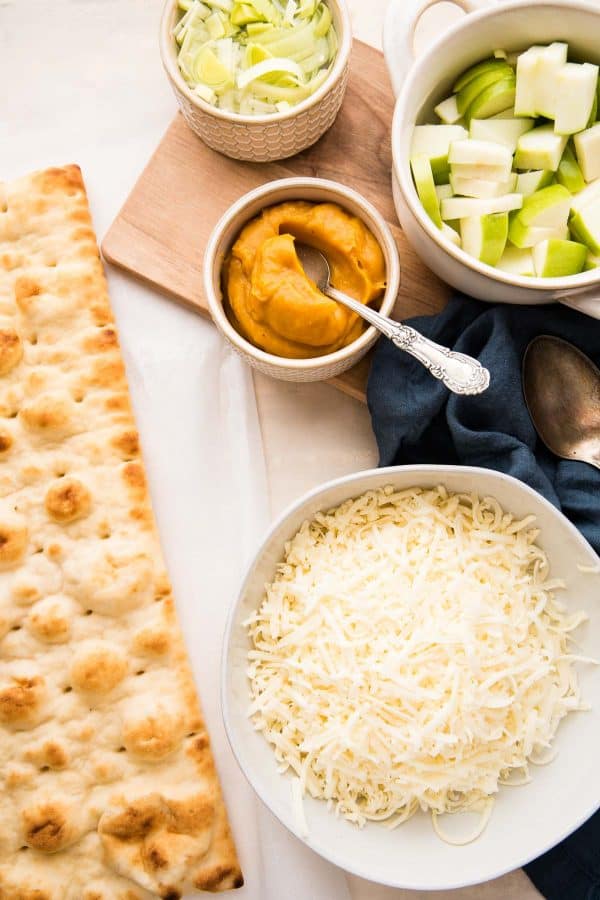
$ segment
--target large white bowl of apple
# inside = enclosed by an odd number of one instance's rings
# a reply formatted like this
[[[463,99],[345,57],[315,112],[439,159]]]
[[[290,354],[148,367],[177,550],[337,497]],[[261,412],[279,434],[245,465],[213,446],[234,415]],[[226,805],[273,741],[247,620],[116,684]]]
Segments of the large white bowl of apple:
[[[600,319],[600,93],[599,64],[600,7],[572,0],[551,3],[520,0],[472,9],[483,0],[453,0],[469,13],[450,27],[410,67],[416,23],[432,0],[422,0],[418,12],[409,14],[402,0],[392,0],[384,34],[386,57],[397,97],[392,134],[394,199],[400,222],[417,252],[440,277],[463,291],[485,300],[536,304],[562,300]]]

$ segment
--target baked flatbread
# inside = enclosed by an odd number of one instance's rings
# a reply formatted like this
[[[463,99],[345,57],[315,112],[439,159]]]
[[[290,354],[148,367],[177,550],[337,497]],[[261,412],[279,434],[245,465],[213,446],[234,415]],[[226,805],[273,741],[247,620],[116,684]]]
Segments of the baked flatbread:
[[[207,735],[175,613],[147,489],[122,360],[80,170],[69,166],[40,172],[0,187],[0,899],[5,900],[128,900],[157,897],[173,900],[192,890],[221,891],[243,884]]]

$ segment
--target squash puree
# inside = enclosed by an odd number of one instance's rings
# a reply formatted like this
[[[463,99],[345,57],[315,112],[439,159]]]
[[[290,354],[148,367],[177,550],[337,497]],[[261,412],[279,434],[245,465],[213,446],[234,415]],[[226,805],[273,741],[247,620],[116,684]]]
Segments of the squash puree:
[[[385,260],[379,244],[364,223],[334,203],[285,202],[269,208],[243,228],[225,261],[223,273],[224,289],[229,305],[232,322],[240,334],[256,346],[270,353],[287,358],[311,358],[331,353],[351,343],[365,330],[366,323],[354,313],[324,295],[305,274],[296,254],[294,239],[319,249],[326,257],[330,265],[332,285],[367,305],[382,297],[386,284]]]

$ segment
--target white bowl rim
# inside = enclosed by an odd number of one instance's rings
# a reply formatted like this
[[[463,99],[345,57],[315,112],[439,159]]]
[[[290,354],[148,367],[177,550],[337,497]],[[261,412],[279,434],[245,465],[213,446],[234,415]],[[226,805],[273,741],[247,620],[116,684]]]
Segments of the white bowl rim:
[[[352,24],[345,0],[325,0],[327,5],[334,4],[339,12],[339,18],[342,25],[341,34],[337,34],[338,44],[336,55],[333,64],[324,81],[314,93],[291,108],[282,112],[259,115],[244,115],[219,109],[205,101],[191,91],[181,73],[177,64],[174,42],[169,23],[177,0],[165,0],[160,25],[160,49],[163,65],[168,75],[190,102],[203,112],[217,119],[238,124],[268,125],[293,118],[319,102],[341,78],[350,58],[352,47]]]
[[[222,644],[220,682],[222,718],[230,748],[246,780],[258,798],[286,829],[303,842],[308,843],[282,819],[267,797],[262,796],[255,787],[251,774],[245,766],[236,744],[230,717],[228,698],[228,650],[236,616],[256,564],[265,551],[275,533],[293,513],[312,500],[334,488],[377,475],[389,475],[390,479],[399,471],[415,473],[415,486],[419,485],[419,475],[439,474],[441,483],[444,475],[458,470],[462,473],[497,478],[499,483],[511,482],[544,506],[558,518],[583,549],[597,561],[599,557],[582,534],[564,514],[539,493],[525,483],[511,475],[492,469],[474,466],[462,466],[447,464],[412,464],[373,468],[356,472],[327,481],[311,489],[287,506],[268,528],[258,548],[246,566],[246,571],[237,596],[228,613]],[[574,825],[570,825],[533,857],[526,855],[500,867],[488,877],[492,880],[522,867],[559,844],[582,825],[600,809],[600,791]],[[307,844],[315,852],[343,870],[368,881],[373,881],[372,874],[357,863],[349,867],[346,860],[341,860],[336,851]],[[468,879],[451,884],[441,881],[425,888],[417,884],[402,884],[378,878],[376,883],[393,888],[433,891],[461,889],[478,883]]]
[[[519,8],[554,7],[558,10],[577,9],[593,14],[600,19],[600,7],[585,0],[568,0],[568,3],[555,0],[508,0],[467,14],[445,29],[443,34],[431,42],[411,67],[396,101],[392,124],[392,146],[393,168],[401,190],[410,208],[422,229],[448,254],[467,267],[506,285],[554,293],[561,291],[575,296],[600,283],[600,267],[575,275],[552,278],[533,276],[514,275],[479,261],[454,244],[442,234],[426,213],[419,199],[412,179],[408,159],[405,166],[399,146],[401,124],[405,102],[424,69],[430,56],[457,33],[482,20]],[[554,302],[555,297],[548,297],[548,303]]]
[[[299,191],[298,200],[302,200],[301,191],[305,188],[318,188],[333,194],[332,199],[344,209],[344,198],[348,198],[365,211],[377,226],[379,233],[374,235],[386,257],[390,257],[391,265],[386,273],[387,285],[379,308],[383,315],[389,315],[393,310],[400,286],[400,259],[398,249],[389,225],[373,204],[357,191],[339,182],[327,179],[298,176],[268,182],[244,194],[230,206],[216,224],[207,243],[204,255],[203,278],[205,293],[211,315],[228,339],[241,351],[259,361],[281,369],[312,371],[324,366],[329,367],[367,349],[380,333],[371,325],[353,342],[330,354],[304,359],[298,359],[276,356],[253,345],[236,330],[225,313],[223,303],[218,300],[213,277],[213,263],[224,230],[251,204],[258,199],[265,198],[264,208],[277,203],[275,198],[272,203],[268,202],[269,195],[285,188],[293,188]]]

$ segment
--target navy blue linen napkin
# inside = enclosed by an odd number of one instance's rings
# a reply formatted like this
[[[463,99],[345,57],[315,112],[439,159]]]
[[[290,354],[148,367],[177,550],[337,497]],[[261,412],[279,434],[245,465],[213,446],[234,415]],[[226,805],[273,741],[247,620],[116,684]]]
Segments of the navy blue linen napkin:
[[[437,342],[478,358],[491,372],[490,389],[475,398],[452,395],[417,362],[384,339],[378,343],[369,378],[367,398],[382,465],[429,463],[483,466],[504,472],[523,480],[564,512],[600,555],[600,471],[580,462],[559,460],[545,448],[537,436],[526,407],[521,386],[522,359],[528,343],[539,334],[556,335],[576,345],[600,367],[600,322],[560,305],[528,306],[491,305],[456,295],[440,315],[408,319],[408,323]],[[565,841],[525,868],[528,875],[547,900],[600,900],[600,812]]]

